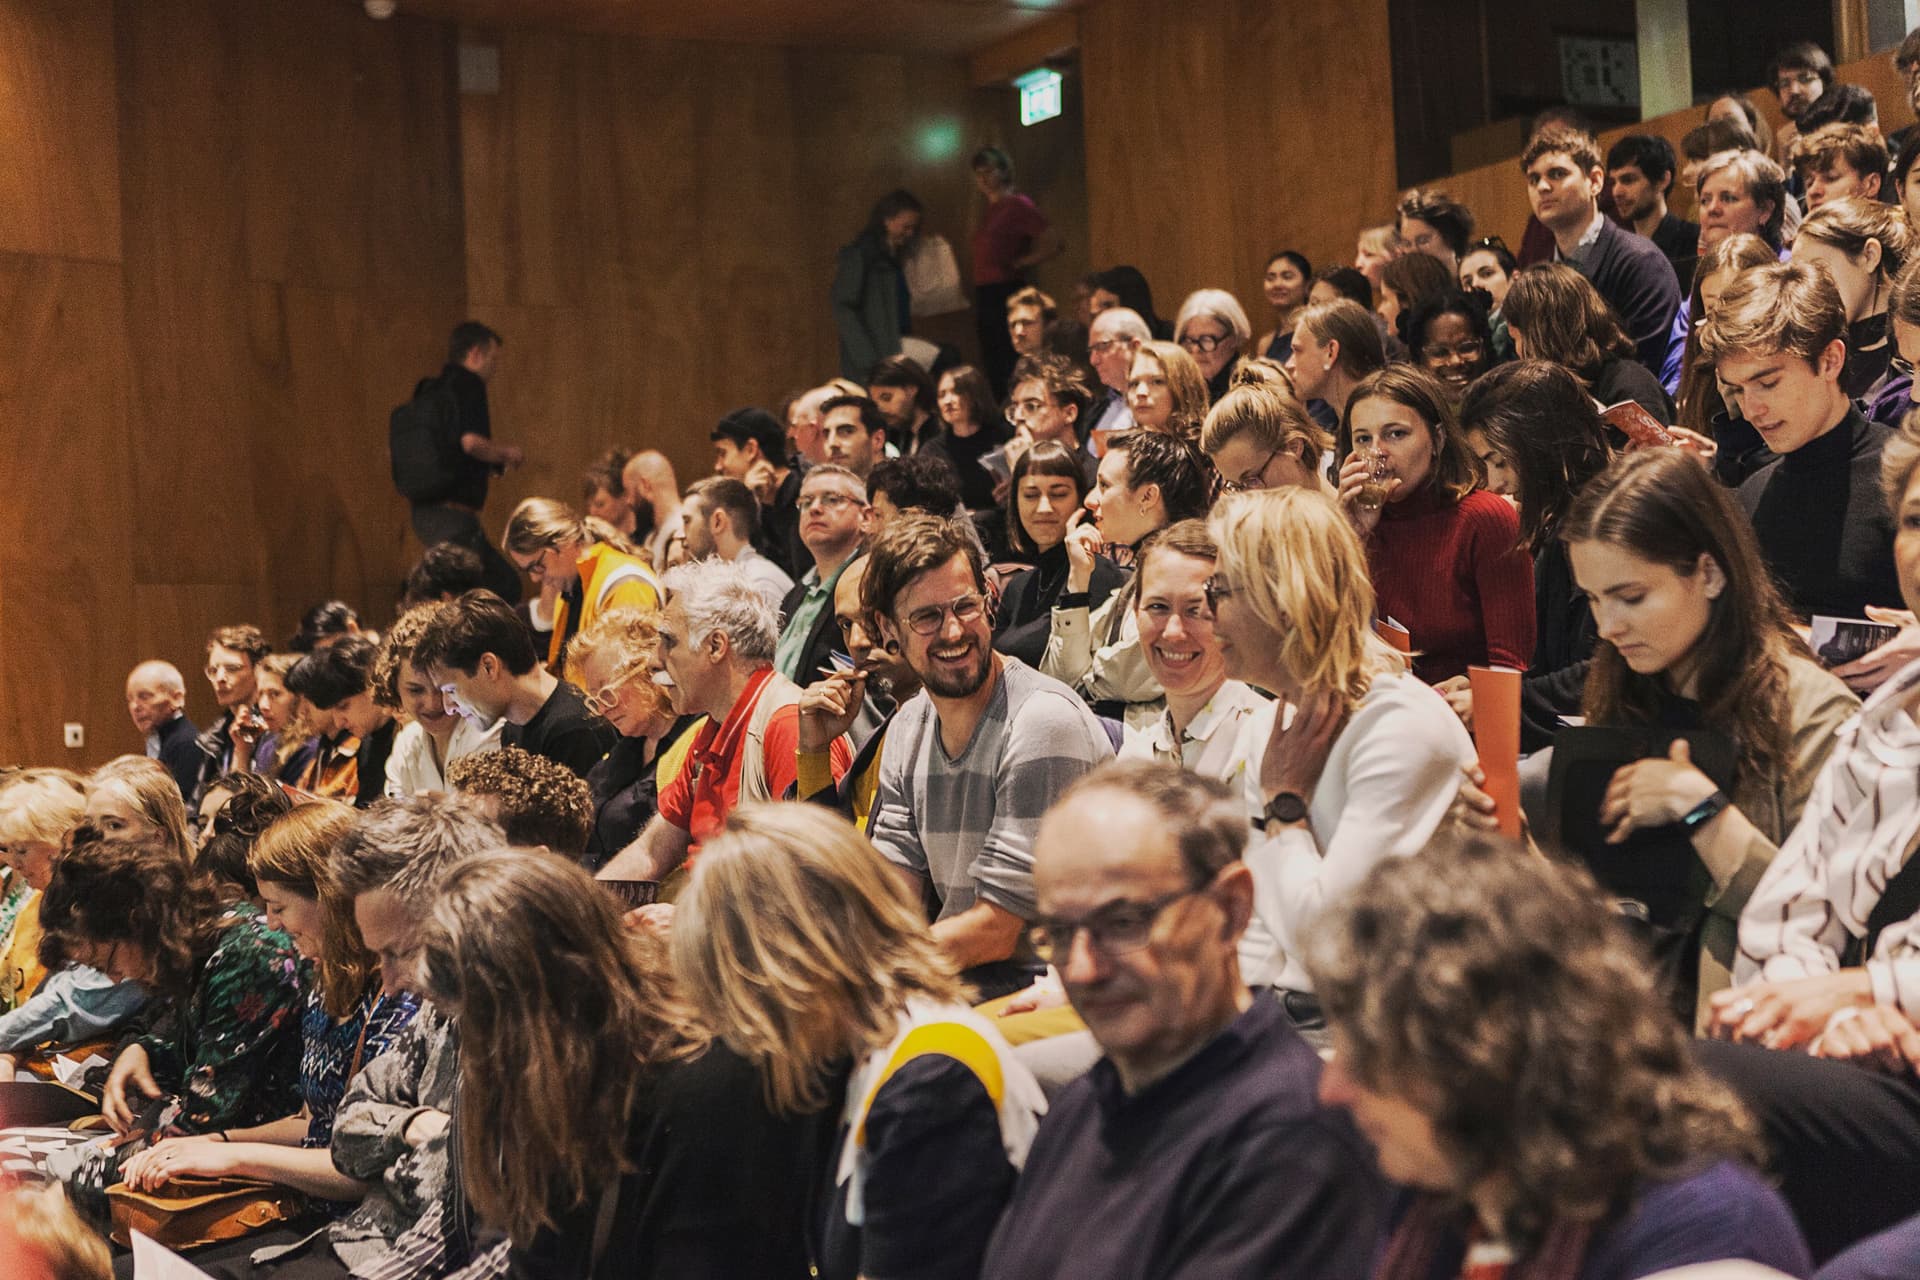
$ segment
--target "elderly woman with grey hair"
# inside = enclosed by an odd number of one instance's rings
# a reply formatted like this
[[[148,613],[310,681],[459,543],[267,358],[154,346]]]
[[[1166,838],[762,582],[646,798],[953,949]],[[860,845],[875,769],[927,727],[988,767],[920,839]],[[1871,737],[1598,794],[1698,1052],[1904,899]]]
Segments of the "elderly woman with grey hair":
[[[1175,324],[1175,342],[1195,360],[1207,385],[1209,404],[1217,402],[1227,391],[1234,370],[1253,338],[1250,321],[1243,307],[1230,292],[1208,287],[1189,294],[1179,310]]]

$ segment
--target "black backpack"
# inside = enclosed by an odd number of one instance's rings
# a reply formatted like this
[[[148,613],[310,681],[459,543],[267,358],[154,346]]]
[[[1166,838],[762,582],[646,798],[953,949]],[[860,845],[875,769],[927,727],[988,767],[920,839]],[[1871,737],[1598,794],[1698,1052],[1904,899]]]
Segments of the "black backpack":
[[[427,503],[444,500],[458,483],[460,422],[458,404],[451,387],[443,377],[428,377],[418,383],[410,400],[391,411],[389,436],[391,473],[397,491],[412,502]]]

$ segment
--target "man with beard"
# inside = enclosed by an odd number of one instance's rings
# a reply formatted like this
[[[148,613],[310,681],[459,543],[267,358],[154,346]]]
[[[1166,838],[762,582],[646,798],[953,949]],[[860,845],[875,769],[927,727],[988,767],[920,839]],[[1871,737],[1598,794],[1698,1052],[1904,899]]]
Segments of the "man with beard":
[[[925,690],[904,704],[888,726],[868,833],[879,851],[912,878],[927,902],[934,937],[986,1000],[1024,987],[1041,968],[1025,939],[1025,926],[1035,913],[1031,852],[1042,817],[1055,795],[1113,754],[1113,743],[1089,709],[1067,686],[991,649],[991,616],[981,552],[964,521],[909,514],[890,523],[873,545],[865,570],[862,600],[884,643],[894,644]]]

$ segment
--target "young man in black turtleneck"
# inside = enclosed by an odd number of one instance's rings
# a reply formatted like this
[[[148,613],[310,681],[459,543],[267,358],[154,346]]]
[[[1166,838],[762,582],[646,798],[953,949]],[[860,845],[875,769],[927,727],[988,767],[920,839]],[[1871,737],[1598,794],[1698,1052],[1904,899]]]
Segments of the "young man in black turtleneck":
[[[1701,357],[1712,361],[1727,397],[1777,457],[1741,484],[1737,495],[1751,519],[1765,558],[1796,614],[1859,618],[1868,605],[1901,608],[1901,594],[1892,552],[1894,529],[1880,490],[1880,456],[1891,430],[1866,420],[1839,383],[1846,360],[1844,306],[1829,275],[1806,263],[1777,263],[1751,269],[1729,287],[1701,333]]]

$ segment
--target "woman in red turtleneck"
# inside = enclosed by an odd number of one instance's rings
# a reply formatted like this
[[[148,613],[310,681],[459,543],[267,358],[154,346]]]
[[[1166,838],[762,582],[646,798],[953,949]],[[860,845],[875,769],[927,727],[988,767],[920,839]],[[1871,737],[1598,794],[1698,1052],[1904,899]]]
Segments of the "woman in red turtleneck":
[[[1366,543],[1380,614],[1394,618],[1411,632],[1415,674],[1431,684],[1464,674],[1469,665],[1498,665],[1525,671],[1534,647],[1535,619],[1531,561],[1519,541],[1517,515],[1511,503],[1482,489],[1479,465],[1465,444],[1441,385],[1424,369],[1400,363],[1380,370],[1361,380],[1350,397],[1339,434],[1339,447],[1347,459],[1340,472],[1339,497]],[[1370,509],[1362,504],[1371,471],[1384,474],[1385,500]],[[1381,467],[1371,459],[1375,450],[1386,459]]]

